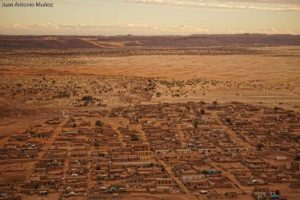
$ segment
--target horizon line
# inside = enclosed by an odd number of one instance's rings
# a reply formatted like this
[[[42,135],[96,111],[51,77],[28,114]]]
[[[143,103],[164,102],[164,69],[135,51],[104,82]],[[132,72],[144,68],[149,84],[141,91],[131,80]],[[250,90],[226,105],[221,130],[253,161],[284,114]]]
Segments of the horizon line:
[[[216,35],[214,36],[221,35],[229,35],[227,36],[234,35],[264,35],[268,36],[283,35],[296,36],[300,36],[300,34],[284,33],[249,33],[245,32],[246,33],[208,33],[190,34],[186,34],[188,35],[182,34],[154,34],[150,35],[142,34],[141,35],[137,34],[129,34],[131,33],[125,34],[114,35],[88,34],[0,34],[0,36],[79,36],[98,37],[111,37],[130,36],[134,36],[151,37],[155,37],[174,36],[188,37],[191,36],[211,36]]]

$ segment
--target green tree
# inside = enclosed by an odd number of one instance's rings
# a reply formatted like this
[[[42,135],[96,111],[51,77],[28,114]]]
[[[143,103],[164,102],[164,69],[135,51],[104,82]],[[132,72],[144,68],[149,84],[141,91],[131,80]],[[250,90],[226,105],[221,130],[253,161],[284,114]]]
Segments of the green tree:
[[[263,144],[262,143],[258,143],[256,146],[257,150],[260,151],[261,151],[262,147],[263,149]]]
[[[85,96],[83,96],[82,99],[82,101],[84,101],[88,103],[91,103],[93,101],[93,97],[89,95]]]
[[[199,120],[194,120],[193,123],[194,128],[198,128],[199,124]]]
[[[230,125],[232,125],[232,120],[230,118],[226,118],[226,123]]]
[[[33,186],[36,191],[38,188],[40,188],[40,186],[38,182],[34,182]]]
[[[131,141],[139,141],[139,137],[135,134],[131,135]]]
[[[95,122],[96,127],[97,126],[102,126],[103,125],[102,121],[98,120]]]
[[[202,115],[205,114],[205,110],[203,109],[201,109],[200,112]]]
[[[100,142],[99,141],[95,141],[94,143],[94,147],[99,148],[100,146]]]

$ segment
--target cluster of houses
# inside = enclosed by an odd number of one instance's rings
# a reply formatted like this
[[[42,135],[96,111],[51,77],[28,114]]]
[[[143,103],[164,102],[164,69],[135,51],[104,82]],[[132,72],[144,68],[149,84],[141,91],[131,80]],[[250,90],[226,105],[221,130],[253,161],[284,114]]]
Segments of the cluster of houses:
[[[285,151],[294,154],[298,152],[299,148],[299,144],[300,138],[299,139],[300,123],[300,114],[294,111],[288,110],[284,110],[276,107],[274,108],[259,107],[251,105],[247,105],[240,103],[235,103],[233,104],[225,105],[219,108],[223,111],[218,113],[221,120],[222,118],[224,124],[226,124],[226,119],[230,119],[230,128],[238,135],[243,139],[254,146],[260,144],[260,150],[268,152],[273,151]]]
[[[199,199],[243,199],[245,194],[255,199],[288,199],[287,194],[279,188],[275,190],[274,185],[285,185],[292,191],[300,193],[300,157],[294,155],[299,155],[299,137],[296,137],[299,129],[300,115],[294,112],[253,106],[237,103],[220,104],[216,103],[208,104],[201,102],[189,102],[187,103],[167,103],[114,108],[110,110],[75,110],[58,118],[49,119],[42,125],[31,126],[22,133],[11,135],[0,148],[0,174],[4,176],[11,173],[10,165],[18,164],[17,171],[26,175],[23,181],[0,183],[0,199],[22,199],[22,195],[34,195],[46,198],[53,193],[58,194],[60,199],[76,198],[87,199],[120,199],[124,196],[133,194],[164,195],[186,195],[187,192]],[[284,164],[279,166],[268,160],[266,156],[276,155],[273,162]],[[226,167],[228,165],[234,165],[239,166],[234,168]],[[124,123],[118,123],[121,118]]]

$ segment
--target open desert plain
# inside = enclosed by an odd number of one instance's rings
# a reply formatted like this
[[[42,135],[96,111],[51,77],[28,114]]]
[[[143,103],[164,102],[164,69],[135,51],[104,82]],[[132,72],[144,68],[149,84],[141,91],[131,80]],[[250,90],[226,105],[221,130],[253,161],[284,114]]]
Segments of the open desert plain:
[[[297,200],[300,196],[300,35],[235,34],[231,35],[149,36],[4,36],[0,36],[0,200],[74,200],[202,200],[225,199],[245,200],[282,199]]]

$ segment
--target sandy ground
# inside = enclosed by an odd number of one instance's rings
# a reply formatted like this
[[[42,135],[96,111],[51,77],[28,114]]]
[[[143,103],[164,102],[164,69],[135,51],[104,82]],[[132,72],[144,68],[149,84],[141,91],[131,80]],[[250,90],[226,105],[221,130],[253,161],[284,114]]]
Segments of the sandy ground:
[[[178,78],[188,79],[198,77],[204,77],[212,79],[233,80],[257,80],[265,82],[276,82],[288,80],[296,80],[300,82],[300,73],[299,68],[300,58],[255,56],[239,55],[234,56],[228,55],[230,56],[141,56],[119,57],[109,57],[93,58],[89,61],[95,62],[91,65],[97,68],[87,67],[71,68],[72,72],[78,73],[107,74],[116,74],[142,76],[152,76]]]
[[[201,56],[165,56],[154,55],[152,56],[139,56],[117,57],[90,57],[82,56],[71,59],[74,60],[86,61],[86,64],[71,66],[73,65],[50,67],[45,66],[37,67],[18,67],[14,68],[1,66],[1,74],[31,74],[35,75],[68,74],[91,74],[95,75],[100,74],[119,75],[151,77],[166,77],[178,79],[188,79],[198,77],[205,77],[210,79],[233,80],[243,81],[250,80],[257,80],[266,83],[276,83],[285,81],[289,81],[295,84],[300,82],[300,71],[299,69],[300,57],[277,57],[254,55],[233,55]]]

